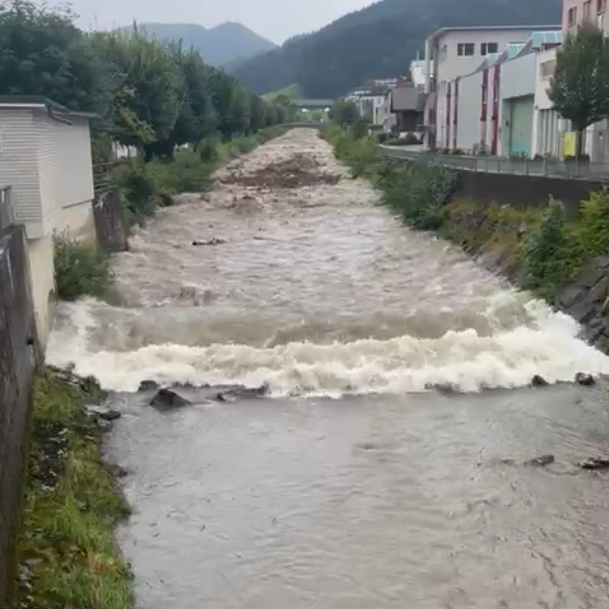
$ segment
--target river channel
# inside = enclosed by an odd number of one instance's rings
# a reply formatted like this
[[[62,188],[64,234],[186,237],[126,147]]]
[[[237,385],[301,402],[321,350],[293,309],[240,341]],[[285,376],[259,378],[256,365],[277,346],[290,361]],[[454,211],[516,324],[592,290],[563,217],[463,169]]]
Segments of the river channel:
[[[609,474],[581,471],[578,460],[608,453],[609,421],[605,380],[590,388],[570,384],[576,373],[609,374],[609,359],[579,340],[577,323],[493,276],[458,249],[431,235],[409,231],[380,204],[377,192],[362,180],[352,180],[313,130],[294,130],[221,170],[210,196],[184,195],[131,239],[131,250],[116,257],[118,288],[112,304],[89,300],[60,306],[47,357],[56,365],[73,364],[78,374],[94,374],[111,393],[110,404],[124,414],[107,439],[108,458],[126,468],[125,491],[135,511],[118,536],[134,570],[139,606],[145,609],[448,609],[597,609],[609,605]],[[136,392],[141,381],[149,379],[165,385],[188,384],[179,391],[194,404],[169,413],[149,407],[150,394]],[[207,399],[200,385],[267,386],[268,396],[222,402]],[[542,469],[525,463],[543,454],[555,455],[555,461]],[[528,387],[536,373],[553,384],[547,388]]]

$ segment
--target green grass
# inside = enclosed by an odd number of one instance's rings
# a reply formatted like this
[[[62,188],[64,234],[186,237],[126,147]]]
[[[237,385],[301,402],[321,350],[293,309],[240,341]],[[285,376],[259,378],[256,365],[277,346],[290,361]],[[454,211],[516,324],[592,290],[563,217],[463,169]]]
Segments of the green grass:
[[[54,257],[55,277],[59,299],[72,301],[86,295],[104,298],[114,283],[114,277],[109,256],[94,244],[83,243],[78,240],[56,235],[54,239]]]
[[[132,577],[115,541],[114,530],[118,522],[128,514],[128,509],[114,478],[102,463],[99,432],[82,409],[83,400],[94,400],[99,389],[93,381],[85,380],[76,387],[63,381],[49,370],[36,377],[34,393],[32,442],[22,530],[18,547],[18,558],[20,565],[30,559],[38,559],[31,569],[30,588],[19,587],[13,607],[27,609],[126,609],[133,607]],[[55,453],[49,437],[65,428],[65,456]]]
[[[299,84],[294,83],[283,88],[283,89],[265,94],[263,98],[269,101],[274,101],[277,97],[284,96],[291,100],[297,99],[302,96],[302,90]]]

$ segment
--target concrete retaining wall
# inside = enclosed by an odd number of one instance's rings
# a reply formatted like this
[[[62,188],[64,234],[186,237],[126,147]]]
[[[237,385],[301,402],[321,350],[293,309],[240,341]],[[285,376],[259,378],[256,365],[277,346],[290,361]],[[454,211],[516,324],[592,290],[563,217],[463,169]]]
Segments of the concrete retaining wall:
[[[121,194],[118,188],[114,188],[97,194],[93,206],[94,215],[98,244],[105,251],[110,253],[128,250],[128,245],[126,233],[124,229]]]
[[[20,518],[20,508],[27,453],[27,429],[32,396],[32,385],[36,364],[40,353],[37,338],[33,303],[30,288],[30,277],[29,260],[23,227],[11,227],[0,234],[0,607],[4,607],[10,591],[13,578],[13,557],[15,540]]]
[[[581,201],[592,191],[600,189],[604,186],[602,182],[530,175],[526,175],[478,172],[463,170],[456,170],[458,174],[458,185],[454,197],[472,200],[479,203],[488,203],[507,204],[519,209],[542,206],[548,203],[550,196],[563,202],[568,217],[576,217]]]

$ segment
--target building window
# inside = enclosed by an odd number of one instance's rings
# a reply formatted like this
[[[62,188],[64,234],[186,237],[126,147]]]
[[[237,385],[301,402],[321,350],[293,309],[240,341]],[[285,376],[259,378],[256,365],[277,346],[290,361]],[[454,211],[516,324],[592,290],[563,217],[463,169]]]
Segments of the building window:
[[[484,42],[486,43],[481,43],[481,55],[484,56],[491,54],[494,54],[498,52],[498,43],[490,42]]]
[[[577,7],[573,7],[568,10],[568,26],[572,26],[576,24],[577,22]]]
[[[586,0],[583,5],[583,20],[586,22],[590,21],[591,17],[591,8],[592,0]]]
[[[597,0],[597,14],[601,14],[605,13],[606,9],[606,0]]]
[[[457,56],[474,56],[475,50],[475,43],[458,43],[457,48]]]

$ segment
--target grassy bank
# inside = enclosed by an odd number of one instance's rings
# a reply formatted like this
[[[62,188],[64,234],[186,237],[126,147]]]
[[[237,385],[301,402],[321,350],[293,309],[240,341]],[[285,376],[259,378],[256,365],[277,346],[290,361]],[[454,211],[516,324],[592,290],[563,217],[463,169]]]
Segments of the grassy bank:
[[[32,436],[22,530],[18,547],[20,574],[13,609],[128,609],[134,605],[130,572],[122,558],[114,537],[114,527],[129,512],[115,479],[101,461],[100,432],[94,421],[86,414],[82,405],[95,402],[100,396],[99,386],[93,379],[79,380],[64,374],[48,370],[36,377],[32,423]]]
[[[591,259],[606,253],[609,244],[609,190],[604,190],[593,193],[581,203],[580,213],[576,220],[568,220],[560,201],[549,200],[546,206],[519,209],[506,205],[486,205],[456,197],[457,175],[454,170],[443,166],[379,158],[376,152],[377,140],[371,136],[360,137],[357,133],[329,125],[322,134],[334,147],[337,157],[349,166],[354,177],[362,176],[371,180],[382,194],[383,202],[407,224],[416,229],[436,231],[442,236],[456,243],[472,254],[482,256],[489,265],[507,275],[512,281],[555,304],[559,289],[583,269]]]

